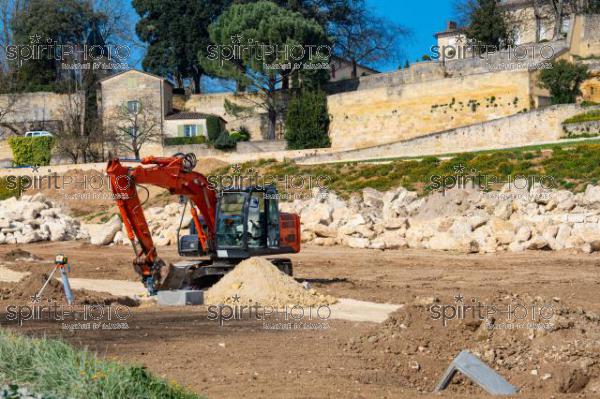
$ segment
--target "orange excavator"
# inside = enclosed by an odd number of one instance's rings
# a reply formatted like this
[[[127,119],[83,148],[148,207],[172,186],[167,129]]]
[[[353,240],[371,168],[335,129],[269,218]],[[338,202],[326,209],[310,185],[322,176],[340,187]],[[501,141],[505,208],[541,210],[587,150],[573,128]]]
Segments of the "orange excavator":
[[[149,293],[153,296],[158,290],[171,289],[201,289],[211,286],[243,260],[253,256],[267,256],[300,252],[300,217],[295,214],[279,212],[277,188],[273,185],[245,187],[216,187],[210,184],[206,176],[194,171],[196,164],[196,155],[178,153],[171,157],[148,157],[141,160],[141,165],[126,168],[117,158],[110,159],[107,168],[110,184],[123,222],[135,253],[133,263],[135,271],[139,274]],[[195,259],[167,265],[158,256],[138,193],[138,188],[146,184],[167,188],[172,195],[179,195],[184,205],[177,234],[178,254],[184,257],[194,257]],[[292,275],[292,261],[288,258],[268,257],[270,261],[285,273]],[[191,219],[189,234],[180,235],[188,203],[190,205]]]

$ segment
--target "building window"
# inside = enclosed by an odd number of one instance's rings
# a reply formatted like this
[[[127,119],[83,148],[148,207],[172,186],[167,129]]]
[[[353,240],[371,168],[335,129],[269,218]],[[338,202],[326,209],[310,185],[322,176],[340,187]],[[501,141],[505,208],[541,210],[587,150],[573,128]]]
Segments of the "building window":
[[[141,107],[141,106],[140,102],[136,100],[132,100],[127,102],[127,108],[130,113],[137,113],[140,111]]]
[[[564,35],[568,34],[569,30],[570,30],[571,20],[570,16],[563,16],[562,22],[561,25],[561,33]]]
[[[184,136],[187,137],[193,137],[197,136],[197,125],[184,125]]]

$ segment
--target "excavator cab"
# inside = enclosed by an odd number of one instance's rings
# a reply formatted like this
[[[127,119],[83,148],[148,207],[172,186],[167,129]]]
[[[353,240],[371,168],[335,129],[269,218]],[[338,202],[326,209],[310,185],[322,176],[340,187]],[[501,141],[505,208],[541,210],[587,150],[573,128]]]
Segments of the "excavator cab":
[[[217,203],[215,252],[216,258],[227,259],[243,259],[257,255],[284,253],[290,253],[290,247],[282,251],[280,247],[280,231],[281,225],[277,192],[274,186],[265,187],[250,187],[242,189],[231,189],[220,192]],[[196,226],[192,223],[190,227],[190,234],[181,236],[179,240],[179,253],[183,256],[199,256],[204,254],[198,243],[198,238]]]
[[[218,199],[216,221],[217,226],[216,235],[216,249],[217,257],[238,259],[258,255],[281,253],[280,248],[280,217],[278,207],[278,199],[277,192],[274,186],[250,187],[243,189],[233,189],[222,191]]]

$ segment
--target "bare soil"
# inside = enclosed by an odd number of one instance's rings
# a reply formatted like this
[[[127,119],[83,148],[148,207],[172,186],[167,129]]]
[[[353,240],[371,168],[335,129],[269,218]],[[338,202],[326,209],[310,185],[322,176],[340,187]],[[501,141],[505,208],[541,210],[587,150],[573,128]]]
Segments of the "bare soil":
[[[461,255],[419,250],[383,251],[340,248],[305,247],[300,254],[293,255],[295,277],[301,282],[307,281],[319,292],[337,297],[406,305],[382,324],[328,320],[325,328],[274,329],[269,327],[281,320],[229,320],[222,325],[209,319],[206,307],[168,308],[144,304],[132,310],[132,316],[125,330],[67,331],[56,321],[25,322],[21,327],[0,314],[0,324],[33,335],[61,336],[75,346],[88,347],[109,358],[143,364],[154,372],[211,398],[239,397],[241,392],[248,398],[345,398],[487,397],[480,389],[459,376],[442,396],[430,393],[451,359],[462,349],[478,352],[487,363],[521,390],[519,398],[600,398],[600,300],[600,256],[567,251],[547,252],[504,253],[492,255]],[[105,279],[137,279],[131,268],[131,247],[96,247],[76,242],[25,244],[21,248],[41,258],[38,262],[0,262],[15,270],[47,269],[56,252],[70,256],[73,277]],[[472,300],[502,308],[514,303],[552,305],[554,328],[546,331],[523,328],[511,331],[486,329],[484,323],[472,318],[449,320],[446,325],[432,317],[431,305],[455,306],[459,299],[467,303]],[[168,261],[178,259],[174,248],[160,248],[159,254]],[[0,259],[16,247],[0,246]],[[494,316],[494,326],[503,323],[507,315]]]

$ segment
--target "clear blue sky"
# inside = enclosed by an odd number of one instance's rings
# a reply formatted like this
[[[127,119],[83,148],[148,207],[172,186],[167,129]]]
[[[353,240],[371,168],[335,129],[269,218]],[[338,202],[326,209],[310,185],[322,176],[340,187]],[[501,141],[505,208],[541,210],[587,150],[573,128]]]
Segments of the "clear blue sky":
[[[452,19],[452,8],[453,0],[423,0],[417,1],[395,0],[367,0],[372,6],[375,13],[402,25],[411,31],[410,37],[404,39],[403,54],[398,54],[395,60],[374,65],[379,70],[384,72],[397,69],[398,65],[403,65],[407,59],[412,63],[417,59],[430,52],[430,47],[435,44],[434,34],[444,29],[448,20]],[[134,63],[142,58],[142,50],[137,49],[133,53],[132,59]],[[131,12],[135,23],[138,18],[132,7]],[[136,68],[141,68],[141,63],[137,62]]]
[[[434,34],[445,29],[447,21],[453,19],[453,0],[420,0],[416,1],[398,0],[367,0],[372,6],[374,12],[395,22],[409,29],[412,33],[403,47],[405,54],[400,55],[402,66],[407,59],[412,63],[418,58],[430,53],[430,47],[435,44]],[[384,71],[395,70],[398,66],[398,61],[383,63],[377,66],[379,70]]]

